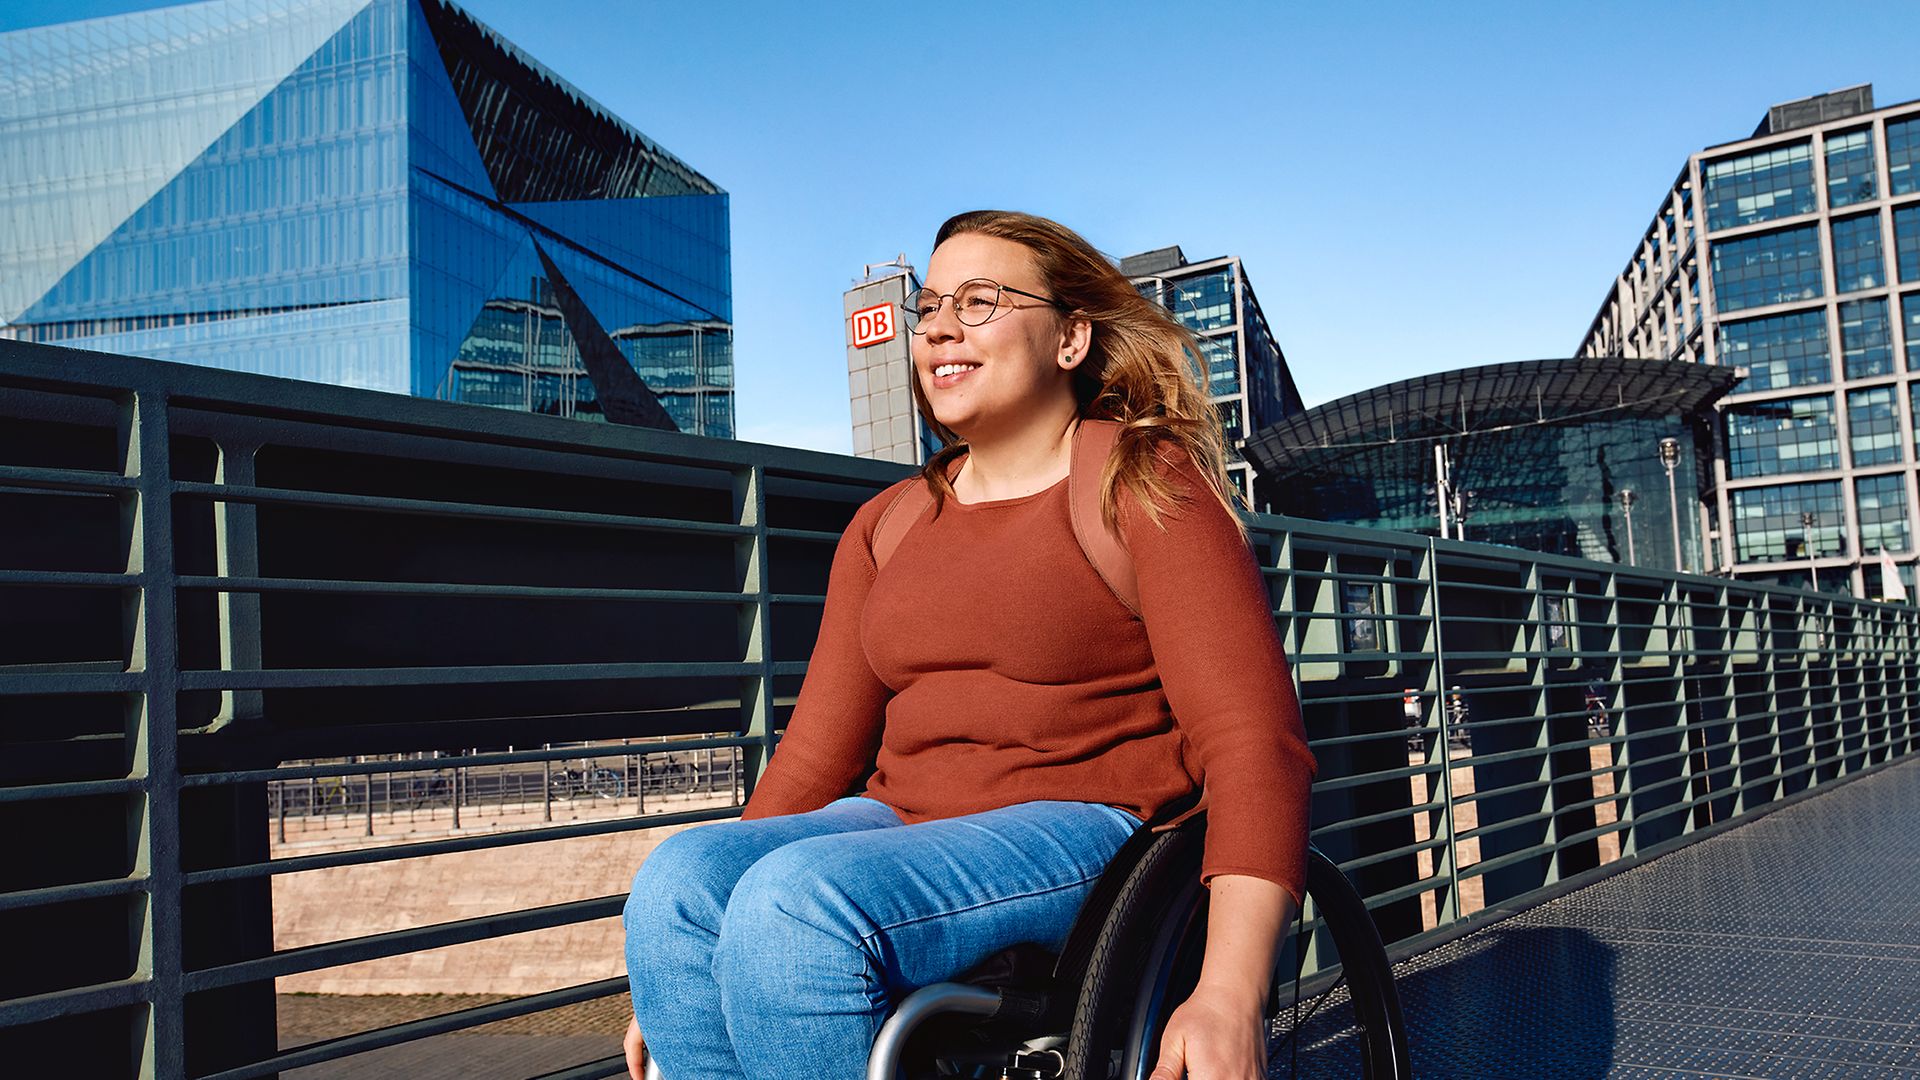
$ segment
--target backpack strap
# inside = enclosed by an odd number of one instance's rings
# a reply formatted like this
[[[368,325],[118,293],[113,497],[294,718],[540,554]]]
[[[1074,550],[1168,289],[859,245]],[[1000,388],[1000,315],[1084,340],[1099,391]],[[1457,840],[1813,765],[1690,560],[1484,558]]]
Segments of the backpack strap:
[[[1082,419],[1076,427],[1072,442],[1068,489],[1070,516],[1074,533],[1086,557],[1115,597],[1133,614],[1139,615],[1139,595],[1135,565],[1118,536],[1106,527],[1101,514],[1101,497],[1106,466],[1123,425],[1115,421]],[[932,501],[932,491],[918,479],[905,484],[884,511],[876,527],[872,547],[876,572],[884,566],[912,527],[924,516]]]
[[[1089,562],[1123,606],[1137,617],[1140,613],[1137,573],[1131,556],[1116,533],[1108,528],[1100,512],[1105,472],[1123,425],[1116,421],[1083,419],[1075,428],[1068,485],[1071,521],[1075,534]]]
[[[872,546],[872,552],[876,573],[882,568],[910,530],[924,514],[933,501],[932,492],[922,478],[916,477],[904,484],[885,510],[876,526]]]

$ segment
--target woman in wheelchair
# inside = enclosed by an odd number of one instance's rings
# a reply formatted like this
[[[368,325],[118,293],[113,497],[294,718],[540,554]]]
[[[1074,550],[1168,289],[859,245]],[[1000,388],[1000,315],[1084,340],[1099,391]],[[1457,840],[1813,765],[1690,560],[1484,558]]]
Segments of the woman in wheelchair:
[[[1191,366],[1204,353],[1191,335],[1075,232],[1036,216],[987,210],[954,216],[938,232],[925,286],[906,303],[917,406],[948,445],[923,470],[862,506],[839,543],[810,668],[781,746],[738,820],[685,831],[663,841],[637,873],[626,909],[627,961],[636,1015],[626,1041],[635,1080],[649,1051],[666,1080],[859,1078],[887,1013],[915,988],[942,981],[1019,942],[1059,949],[1096,880],[1130,834],[1203,786],[1209,819],[1198,876],[1211,889],[1203,957],[1195,988],[1167,1019],[1152,1080],[1252,1080],[1265,1074],[1266,1007],[1277,949],[1304,890],[1311,757],[1262,579],[1232,506],[1219,421]],[[1109,582],[1116,545],[1136,572],[1137,587]],[[1075,452],[1098,454],[1088,478],[1073,482]]]

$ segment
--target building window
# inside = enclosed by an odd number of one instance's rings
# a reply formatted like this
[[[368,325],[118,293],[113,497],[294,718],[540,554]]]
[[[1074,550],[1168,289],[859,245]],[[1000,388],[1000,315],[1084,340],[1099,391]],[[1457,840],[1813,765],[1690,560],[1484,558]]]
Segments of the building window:
[[[1821,556],[1841,554],[1845,548],[1845,523],[1841,484],[1837,481],[1817,481],[1733,490],[1732,494],[1736,557],[1741,563],[1776,562],[1809,557],[1807,552]],[[1811,512],[1814,521],[1809,531],[1802,514]]]
[[[1210,396],[1222,396],[1240,393],[1241,383],[1236,333],[1229,332],[1220,336],[1201,339],[1199,343],[1205,359],[1204,386]]]
[[[1900,280],[1908,283],[1920,281],[1920,203],[1896,208],[1893,213],[1894,241]]]
[[[1870,127],[1829,135],[1824,139],[1829,207],[1839,208],[1871,200],[1875,197],[1875,164]]]
[[[1873,288],[1885,284],[1884,269],[1877,212],[1833,221],[1832,228],[1835,269],[1836,292],[1843,293]]]
[[[1811,225],[1717,243],[1712,246],[1713,284],[1719,311],[1725,313],[1762,305],[1817,298],[1823,295],[1821,255],[1817,228]]]
[[[1892,373],[1894,366],[1887,303],[1884,298],[1844,302],[1838,306],[1844,372],[1847,379],[1878,376]]]
[[[1902,460],[1902,442],[1901,419],[1894,385],[1851,391],[1847,395],[1850,449],[1853,466],[1858,467],[1897,463]]]
[[[1232,270],[1230,266],[1216,271],[1170,282],[1171,312],[1190,329],[1197,332],[1233,325],[1234,320],[1232,284]]]
[[[1883,550],[1901,552],[1909,549],[1907,514],[1906,483],[1904,474],[1858,478],[1856,482],[1856,491],[1862,554],[1870,554]]]
[[[1720,324],[1718,335],[1718,360],[1722,366],[1748,368],[1749,374],[1739,385],[1740,393],[1824,383],[1832,379],[1826,314],[1822,309]]]
[[[1815,205],[1810,141],[1803,140],[1794,144],[1769,148],[1743,155],[1704,163],[1703,176],[1709,230],[1714,230],[1766,221],[1814,211]]]
[[[1887,152],[1891,195],[1909,194],[1920,190],[1920,115],[1896,121],[1889,121],[1886,126]]]
[[[1831,395],[1816,396],[1730,405],[1725,410],[1730,475],[1735,479],[1831,469],[1839,466],[1838,438]]]
[[[1381,615],[1380,586],[1374,583],[1356,582],[1342,582],[1341,595],[1345,647],[1347,652],[1378,652],[1384,650],[1384,622],[1376,616]]]
[[[1236,446],[1242,435],[1241,406],[1237,399],[1216,403],[1216,409],[1220,417],[1226,444],[1230,449]]]
[[[1920,293],[1911,293],[1903,296],[1902,301],[1905,330],[1905,346],[1907,371],[1920,371]]]

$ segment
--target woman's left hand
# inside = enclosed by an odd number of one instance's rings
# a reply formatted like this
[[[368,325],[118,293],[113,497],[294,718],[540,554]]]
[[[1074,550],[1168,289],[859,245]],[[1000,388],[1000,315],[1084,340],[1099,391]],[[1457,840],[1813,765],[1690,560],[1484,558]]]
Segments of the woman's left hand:
[[[1263,1080],[1266,1062],[1266,1030],[1260,1002],[1249,1003],[1236,994],[1202,985],[1170,1015],[1160,1046],[1160,1059],[1148,1080]]]

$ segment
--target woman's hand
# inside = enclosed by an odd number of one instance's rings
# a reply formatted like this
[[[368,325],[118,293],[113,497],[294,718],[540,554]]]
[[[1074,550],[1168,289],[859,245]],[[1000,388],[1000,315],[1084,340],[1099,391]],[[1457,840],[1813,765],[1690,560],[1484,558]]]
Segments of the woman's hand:
[[[632,1080],[645,1080],[645,1069],[647,1057],[643,1038],[635,1016],[630,1021],[623,1040],[623,1045],[628,1073]]]
[[[1261,1080],[1265,1070],[1266,1028],[1264,1016],[1277,950],[1296,906],[1291,896],[1278,884],[1250,876],[1223,873],[1212,878],[1206,946],[1198,985],[1190,997],[1172,1013],[1161,1041],[1159,1062],[1148,1080]]]
[[[1241,994],[1201,986],[1170,1015],[1161,1043],[1159,1060],[1148,1080],[1264,1080],[1266,1061],[1266,1029],[1261,1002],[1247,1003]]]

